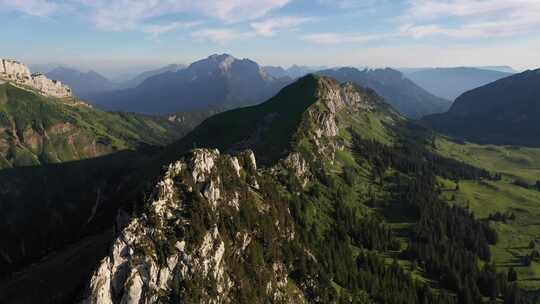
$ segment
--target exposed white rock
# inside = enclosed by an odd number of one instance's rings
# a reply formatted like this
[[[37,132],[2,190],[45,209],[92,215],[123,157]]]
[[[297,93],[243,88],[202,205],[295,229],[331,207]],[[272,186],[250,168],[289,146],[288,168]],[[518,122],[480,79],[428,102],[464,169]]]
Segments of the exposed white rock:
[[[240,177],[240,171],[241,169],[239,161],[237,157],[231,157],[231,163],[238,177]]]
[[[56,80],[50,80],[45,75],[37,73],[36,74],[32,74],[27,66],[15,60],[4,59],[0,59],[0,77],[7,81],[13,82],[13,83],[29,87],[37,91],[42,95],[60,98],[72,97],[71,89],[67,86]]]
[[[215,164],[215,159],[219,156],[219,152],[216,148],[216,150],[198,150],[193,159],[191,165],[191,169],[194,182],[204,182],[207,178]]]
[[[296,152],[290,154],[284,161],[283,159],[283,165],[294,173],[301,182],[304,187],[306,186],[309,181],[310,175],[311,175],[308,163],[305,160],[300,153]]]
[[[169,165],[162,179],[156,186],[151,198],[150,208],[141,217],[133,218],[114,241],[109,256],[104,258],[92,277],[84,303],[114,304],[157,303],[162,300],[161,296],[170,294],[174,288],[182,288],[183,282],[197,279],[216,285],[210,288],[217,293],[209,293],[203,288],[204,303],[234,303],[231,292],[237,287],[226,259],[233,254],[239,259],[243,260],[257,230],[236,232],[232,241],[227,239],[230,231],[220,231],[223,227],[217,224],[204,229],[197,243],[178,238],[174,244],[170,246],[167,231],[182,229],[189,230],[191,223],[181,214],[188,204],[184,199],[193,195],[204,198],[211,206],[211,210],[218,218],[224,206],[231,205],[238,209],[240,205],[240,189],[225,194],[221,188],[222,178],[219,166],[231,161],[235,170],[248,172],[248,167],[257,168],[253,153],[247,152],[237,159],[226,156],[221,156],[217,150],[198,149],[193,151],[190,157]],[[276,274],[267,277],[264,284],[268,287],[268,298],[280,303],[296,303],[296,300],[287,300],[285,289],[288,281],[286,267],[281,263],[269,265],[269,270],[275,270]],[[289,234],[288,230],[295,228],[277,222],[280,237],[290,241],[288,237],[282,236],[281,228]],[[242,183],[245,190],[249,189],[249,182],[238,174],[236,183]],[[163,244],[167,244],[167,251],[163,251]]]

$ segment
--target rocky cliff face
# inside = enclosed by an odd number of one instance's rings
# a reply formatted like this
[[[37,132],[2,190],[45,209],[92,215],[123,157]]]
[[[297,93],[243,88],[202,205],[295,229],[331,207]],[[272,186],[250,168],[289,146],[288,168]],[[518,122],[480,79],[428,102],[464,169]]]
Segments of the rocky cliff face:
[[[270,200],[267,194],[258,184],[266,184],[262,172],[257,171],[255,160],[252,152],[248,151],[236,156],[221,155],[217,150],[200,149],[194,151],[184,158],[170,165],[155,189],[144,215],[132,219],[122,230],[114,242],[109,256],[105,257],[91,279],[87,296],[82,303],[155,303],[172,301],[206,303],[236,303],[243,297],[252,297],[255,302],[298,303],[302,301],[301,293],[288,285],[289,280],[287,266],[279,256],[264,258],[261,246],[271,239],[264,239],[272,235],[271,243],[281,244],[294,241],[294,231],[287,208]],[[246,270],[252,272],[251,276],[244,274]],[[272,218],[271,222],[265,222],[265,218]],[[254,288],[255,283],[264,289]]]
[[[20,85],[26,86],[36,90],[42,95],[60,98],[72,97],[72,93],[70,88],[58,81],[49,79],[42,74],[32,74],[27,66],[15,60],[4,59],[0,59],[0,78],[14,83]]]

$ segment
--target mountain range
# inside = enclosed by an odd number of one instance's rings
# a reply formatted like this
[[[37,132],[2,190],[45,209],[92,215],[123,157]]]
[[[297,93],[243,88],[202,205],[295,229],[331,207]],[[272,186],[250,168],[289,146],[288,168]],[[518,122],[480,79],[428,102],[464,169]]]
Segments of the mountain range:
[[[436,113],[444,112],[450,107],[451,103],[447,100],[437,97],[431,94],[405,77],[401,72],[389,68],[369,70],[370,69],[360,70],[353,68],[339,68],[316,72],[319,74],[331,77],[342,82],[351,82],[362,87],[368,87],[374,90],[398,111],[409,118],[420,118],[425,115]]]
[[[67,93],[56,97],[38,84],[46,83],[54,87],[60,83],[36,74],[34,82],[24,81],[28,69],[17,61],[5,61],[0,82],[0,203],[0,303],[396,303],[502,303],[521,304],[538,302],[539,293],[522,288],[537,285],[536,264],[540,259],[537,249],[540,191],[540,149],[520,145],[537,146],[540,130],[537,123],[540,69],[512,75],[462,94],[446,113],[420,116],[446,110],[450,102],[432,95],[395,70],[328,69],[294,79],[272,77],[254,61],[216,54],[187,67],[151,76],[135,88],[100,94],[127,98],[109,103],[143,112],[162,113],[168,116],[155,116],[99,110]]]
[[[482,272],[477,261],[489,262],[490,246],[496,244],[496,231],[460,207],[451,207],[440,196],[441,186],[436,181],[488,182],[495,178],[489,172],[443,156],[434,151],[429,132],[411,124],[372,90],[322,76],[308,75],[289,85],[267,101],[258,105],[223,112],[208,119],[174,144],[139,156],[115,154],[74,164],[67,163],[31,171],[22,168],[0,173],[0,182],[9,189],[21,189],[32,183],[31,191],[20,192],[0,191],[2,226],[5,236],[2,252],[3,269],[18,270],[9,280],[0,282],[0,300],[21,303],[39,300],[44,303],[143,303],[169,302],[216,303],[329,303],[362,299],[365,303],[388,302],[399,299],[409,303],[454,303],[456,298],[469,297],[473,304],[490,295],[492,283],[484,283],[483,276],[494,278],[496,274]],[[42,176],[71,176],[65,183],[47,183]],[[20,293],[20,287],[33,285],[33,293]],[[37,197],[55,204],[35,204]],[[40,226],[40,234],[30,228]],[[73,174],[81,170],[88,170],[82,175]],[[438,291],[431,289],[435,280]]]
[[[274,78],[265,73],[256,62],[246,59],[238,59],[226,54],[214,55],[193,63],[185,69],[156,75],[147,79],[136,88],[99,94],[87,98],[93,103],[106,109],[153,114],[164,114],[189,111],[203,111],[215,109],[224,109],[259,103],[275,94],[287,84],[291,82],[290,78]]]
[[[462,67],[454,68],[439,68],[429,69],[413,72],[405,75],[414,82],[433,94],[440,97],[453,101],[459,96],[465,92],[492,82],[505,77],[512,75],[511,73],[485,69]]]
[[[168,72],[175,72],[186,67],[178,64],[171,64],[160,68],[143,72],[124,81],[120,82],[112,81],[100,74],[94,71],[82,72],[76,69],[63,66],[58,66],[53,69],[46,72],[45,75],[53,79],[59,80],[71,87],[75,94],[79,97],[85,99],[93,94],[123,89],[134,88],[141,84],[146,79],[156,75]]]
[[[447,113],[430,116],[425,119],[432,127],[439,131],[470,140],[483,143],[540,146],[540,125],[538,121],[540,114],[540,70],[530,70],[495,81],[467,92],[458,97],[455,102]]]

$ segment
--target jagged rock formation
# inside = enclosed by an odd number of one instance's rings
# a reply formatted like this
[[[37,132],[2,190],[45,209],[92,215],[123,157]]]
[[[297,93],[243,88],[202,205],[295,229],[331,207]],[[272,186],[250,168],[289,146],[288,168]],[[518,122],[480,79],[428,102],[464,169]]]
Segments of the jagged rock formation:
[[[15,83],[15,84],[25,86],[35,90],[45,96],[64,98],[71,97],[72,95],[71,89],[59,81],[48,79],[45,75],[38,73],[32,74],[27,66],[15,60],[4,59],[0,59],[0,78]]]
[[[351,116],[369,115],[375,118],[383,112],[388,123],[400,118],[371,92],[361,91],[349,83],[341,85],[336,81],[325,77],[307,76],[288,89],[293,92],[299,87],[306,92],[307,99],[297,114],[303,118],[292,127],[293,132],[279,134],[279,139],[289,145],[280,145],[282,158],[270,167],[257,168],[256,155],[265,155],[261,142],[277,145],[267,136],[277,129],[282,129],[287,118],[274,107],[267,108],[268,103],[284,105],[289,92],[284,92],[281,96],[262,105],[254,111],[266,118],[270,114],[283,119],[268,120],[261,128],[244,126],[245,137],[236,137],[237,142],[231,140],[222,148],[236,156],[224,155],[213,149],[196,149],[180,160],[172,162],[157,185],[142,215],[134,218],[121,230],[112,247],[109,255],[103,259],[91,279],[84,303],[156,303],[172,301],[206,303],[303,303],[320,285],[318,275],[306,275],[298,281],[291,280],[294,259],[303,259],[316,263],[316,259],[307,248],[298,247],[297,231],[289,208],[291,203],[300,192],[291,195],[280,181],[287,179],[296,181],[301,191],[317,181],[318,170],[333,165],[337,152],[345,150],[347,145],[339,134],[352,125]],[[234,110],[220,115],[234,117]],[[252,147],[256,152],[238,150]],[[203,125],[198,129],[206,129],[209,125]],[[305,100],[293,100],[301,104]],[[294,257],[288,256],[295,250]]]
[[[252,209],[256,218],[275,215],[277,207],[283,216],[270,223],[267,233],[275,233],[273,243],[294,241],[294,230],[285,206],[277,206],[266,198],[266,193],[259,191],[257,181],[260,176],[252,152],[247,151],[237,156],[222,155],[216,150],[199,149],[194,151],[188,156],[170,165],[154,191],[145,214],[131,220],[115,240],[109,256],[105,257],[91,279],[88,294],[83,303],[149,303],[170,302],[172,298],[184,302],[189,300],[200,303],[236,303],[248,283],[239,278],[238,267],[253,267],[251,259],[257,259],[258,240],[264,239],[263,231],[245,223],[245,209]],[[256,291],[259,298],[280,303],[301,303],[300,292],[289,289],[287,267],[282,260],[277,258],[271,262],[260,265],[259,269],[250,270],[266,275],[257,278],[265,289]]]

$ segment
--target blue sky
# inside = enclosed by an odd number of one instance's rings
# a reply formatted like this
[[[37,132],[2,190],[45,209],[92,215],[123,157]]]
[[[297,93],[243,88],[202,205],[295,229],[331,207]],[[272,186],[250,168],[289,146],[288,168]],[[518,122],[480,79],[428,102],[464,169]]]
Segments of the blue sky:
[[[85,68],[92,68],[110,74],[127,70],[134,67],[141,68],[171,63],[189,63],[213,53],[229,53],[238,57],[248,57],[262,64],[281,65],[301,64],[305,65],[393,67],[510,65],[518,69],[536,68],[540,63],[540,0],[200,0],[196,1],[176,0],[0,0],[0,19],[3,25],[0,34],[0,57],[16,58],[29,63],[60,63]]]

